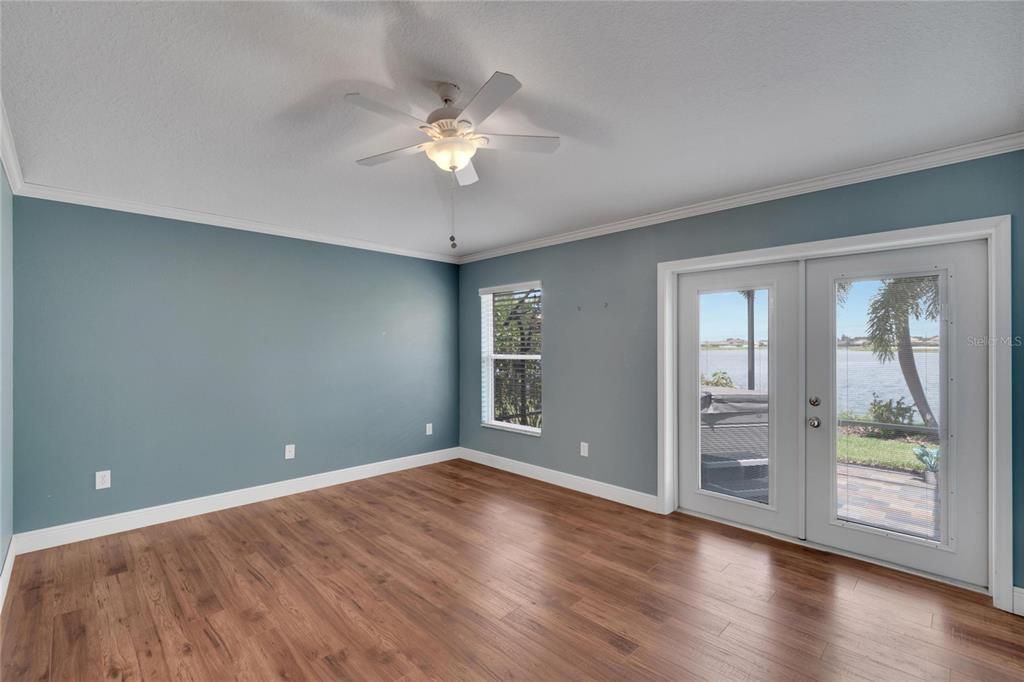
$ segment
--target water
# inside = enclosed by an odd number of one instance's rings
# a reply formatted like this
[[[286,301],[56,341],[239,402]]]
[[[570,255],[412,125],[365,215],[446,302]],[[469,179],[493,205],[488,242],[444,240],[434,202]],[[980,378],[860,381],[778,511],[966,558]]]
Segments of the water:
[[[836,348],[837,412],[866,415],[874,391],[883,400],[905,398],[905,403],[912,404],[911,396],[897,361],[881,363],[871,351]],[[747,351],[743,349],[706,349],[700,351],[700,372],[709,379],[714,371],[726,371],[737,387],[745,388],[747,379]],[[918,371],[932,410],[937,416],[940,412],[939,393],[940,377],[939,360],[941,355],[935,350],[921,350],[914,353]],[[755,350],[755,390],[767,392],[767,349],[762,348]],[[919,422],[920,416],[915,412],[915,420]]]

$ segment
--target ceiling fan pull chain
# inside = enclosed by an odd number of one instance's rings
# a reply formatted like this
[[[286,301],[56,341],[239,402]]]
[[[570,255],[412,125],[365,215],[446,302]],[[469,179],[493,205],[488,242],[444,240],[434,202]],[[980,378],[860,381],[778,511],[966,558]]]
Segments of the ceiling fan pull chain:
[[[454,170],[451,171],[452,182],[450,206],[451,216],[451,230],[449,238],[451,250],[457,248],[456,238],[454,234],[455,228],[455,190],[457,185],[457,181]]]

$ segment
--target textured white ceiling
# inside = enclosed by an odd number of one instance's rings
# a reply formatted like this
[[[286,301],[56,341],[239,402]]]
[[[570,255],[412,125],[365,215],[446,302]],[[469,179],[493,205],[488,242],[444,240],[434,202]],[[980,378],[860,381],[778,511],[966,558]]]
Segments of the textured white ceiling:
[[[353,89],[407,100],[421,113],[436,107],[433,80],[453,80],[469,95],[497,69],[515,74],[525,86],[485,126],[491,132],[560,134],[564,144],[554,156],[481,151],[475,161],[482,180],[457,192],[457,230],[462,254],[1014,132],[1024,128],[1024,3],[987,4],[695,3],[371,3],[61,3],[4,1],[0,8],[2,93],[26,181],[110,197],[255,220],[333,239],[345,238],[448,255],[448,178],[422,156],[372,168],[357,167],[354,159],[423,140],[419,133],[345,104],[343,94]]]

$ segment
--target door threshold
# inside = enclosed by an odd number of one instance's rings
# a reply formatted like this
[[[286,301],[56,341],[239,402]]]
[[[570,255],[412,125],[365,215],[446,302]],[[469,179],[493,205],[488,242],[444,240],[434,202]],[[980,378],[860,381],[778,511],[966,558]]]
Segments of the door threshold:
[[[992,596],[991,590],[987,588],[938,575],[910,568],[897,564],[847,551],[795,537],[723,519],[715,516],[677,507],[676,512],[684,515],[711,521],[793,544],[861,561],[958,588],[985,595]]]

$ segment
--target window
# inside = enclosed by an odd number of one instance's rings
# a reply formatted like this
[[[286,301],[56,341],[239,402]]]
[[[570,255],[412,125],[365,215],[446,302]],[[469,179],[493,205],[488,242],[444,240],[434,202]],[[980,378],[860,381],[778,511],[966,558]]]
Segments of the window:
[[[481,304],[482,360],[482,425],[540,436],[542,424],[542,374],[541,363],[542,313],[542,294],[540,281],[480,289]]]

